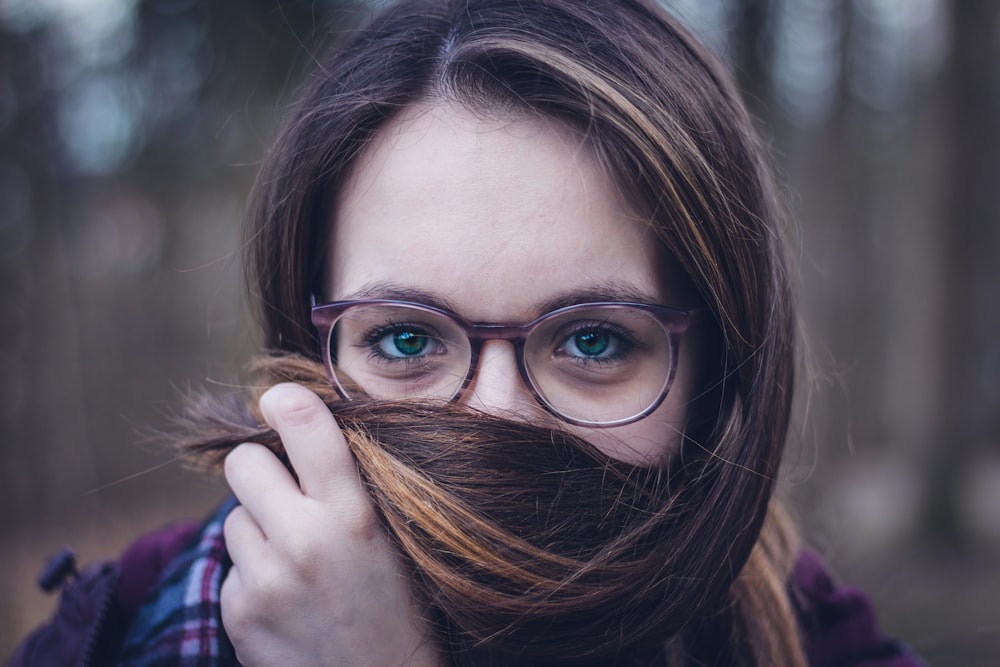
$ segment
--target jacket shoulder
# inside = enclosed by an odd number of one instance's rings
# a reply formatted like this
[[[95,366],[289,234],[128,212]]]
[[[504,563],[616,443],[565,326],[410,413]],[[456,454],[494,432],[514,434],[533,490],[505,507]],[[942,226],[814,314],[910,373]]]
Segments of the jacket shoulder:
[[[145,598],[155,586],[165,568],[196,534],[200,524],[193,522],[184,522],[169,525],[139,538],[128,547],[117,561],[100,562],[77,572],[74,554],[66,548],[50,560],[39,580],[39,585],[48,591],[60,590],[60,600],[53,617],[26,637],[8,662],[8,667],[75,666],[110,664],[129,625]]]
[[[791,591],[798,613],[808,660],[811,667],[927,667],[904,643],[887,636],[880,627],[872,602],[864,592],[855,587],[838,584],[819,555],[805,549],[799,556],[792,574]]]

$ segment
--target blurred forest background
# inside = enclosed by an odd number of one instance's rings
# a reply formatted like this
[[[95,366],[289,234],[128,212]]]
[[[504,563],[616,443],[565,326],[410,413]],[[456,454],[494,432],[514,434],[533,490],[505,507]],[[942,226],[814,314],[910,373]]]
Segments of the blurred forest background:
[[[225,492],[224,484],[182,470],[167,450],[149,445],[143,434],[162,427],[186,388],[233,382],[254,349],[256,337],[240,282],[241,217],[257,166],[312,54],[351,11],[369,11],[345,0],[0,0],[0,508],[0,657],[54,606],[32,583],[46,556],[68,542],[85,562],[113,556],[132,538],[171,519],[203,515]],[[666,2],[732,65],[772,151],[793,212],[808,373],[802,383],[802,423],[793,432],[786,485],[808,534],[846,579],[861,584],[876,600],[886,629],[905,638],[935,665],[995,665],[1000,651],[1000,208],[1000,1],[983,0],[675,0]]]

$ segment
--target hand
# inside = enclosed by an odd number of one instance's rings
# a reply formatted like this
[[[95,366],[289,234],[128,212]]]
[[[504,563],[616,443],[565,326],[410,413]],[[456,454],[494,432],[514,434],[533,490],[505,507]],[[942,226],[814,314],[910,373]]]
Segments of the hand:
[[[238,446],[226,457],[225,477],[241,504],[226,519],[224,534],[233,565],[221,589],[222,620],[242,664],[249,666],[362,665],[383,666],[444,664],[413,600],[409,578],[381,526],[361,482],[354,459],[332,414],[316,395],[299,385],[285,384],[268,389],[259,403],[266,422],[278,432],[299,479],[298,484],[274,454],[261,445],[249,443]]]

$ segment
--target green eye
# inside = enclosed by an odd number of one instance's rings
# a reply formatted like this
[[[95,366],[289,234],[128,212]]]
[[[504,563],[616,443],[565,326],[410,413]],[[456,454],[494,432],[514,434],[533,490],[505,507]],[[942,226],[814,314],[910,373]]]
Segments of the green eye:
[[[383,338],[379,345],[383,352],[392,357],[403,357],[419,355],[424,352],[428,344],[428,336],[412,331],[398,331]]]
[[[605,353],[610,345],[609,335],[605,332],[591,331],[584,331],[576,334],[573,339],[573,344],[578,352],[583,356],[599,356]]]

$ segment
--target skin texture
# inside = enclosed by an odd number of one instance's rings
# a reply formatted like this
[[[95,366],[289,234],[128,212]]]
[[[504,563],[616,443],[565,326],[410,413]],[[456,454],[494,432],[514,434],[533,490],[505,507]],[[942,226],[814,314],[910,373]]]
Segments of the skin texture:
[[[524,323],[557,306],[580,301],[633,300],[684,308],[683,291],[669,280],[671,269],[649,229],[630,211],[586,144],[559,124],[537,118],[485,117],[449,103],[413,107],[391,122],[361,156],[337,201],[324,299],[395,298],[436,303],[476,322]],[[235,564],[222,590],[223,621],[244,665],[430,665],[442,663],[412,600],[407,576],[382,533],[339,428],[320,400],[301,386],[279,385],[264,394],[260,407],[269,424],[278,431],[300,480],[299,486],[273,455],[257,444],[240,445],[226,459],[226,478],[242,504],[226,523],[226,541]],[[678,448],[696,373],[691,329],[682,338],[680,364],[671,393],[653,415],[634,423],[610,429],[575,429],[611,456],[640,465],[662,461]],[[511,344],[490,340],[484,345],[473,384],[463,401],[476,408],[515,419],[554,424],[521,381]]]

